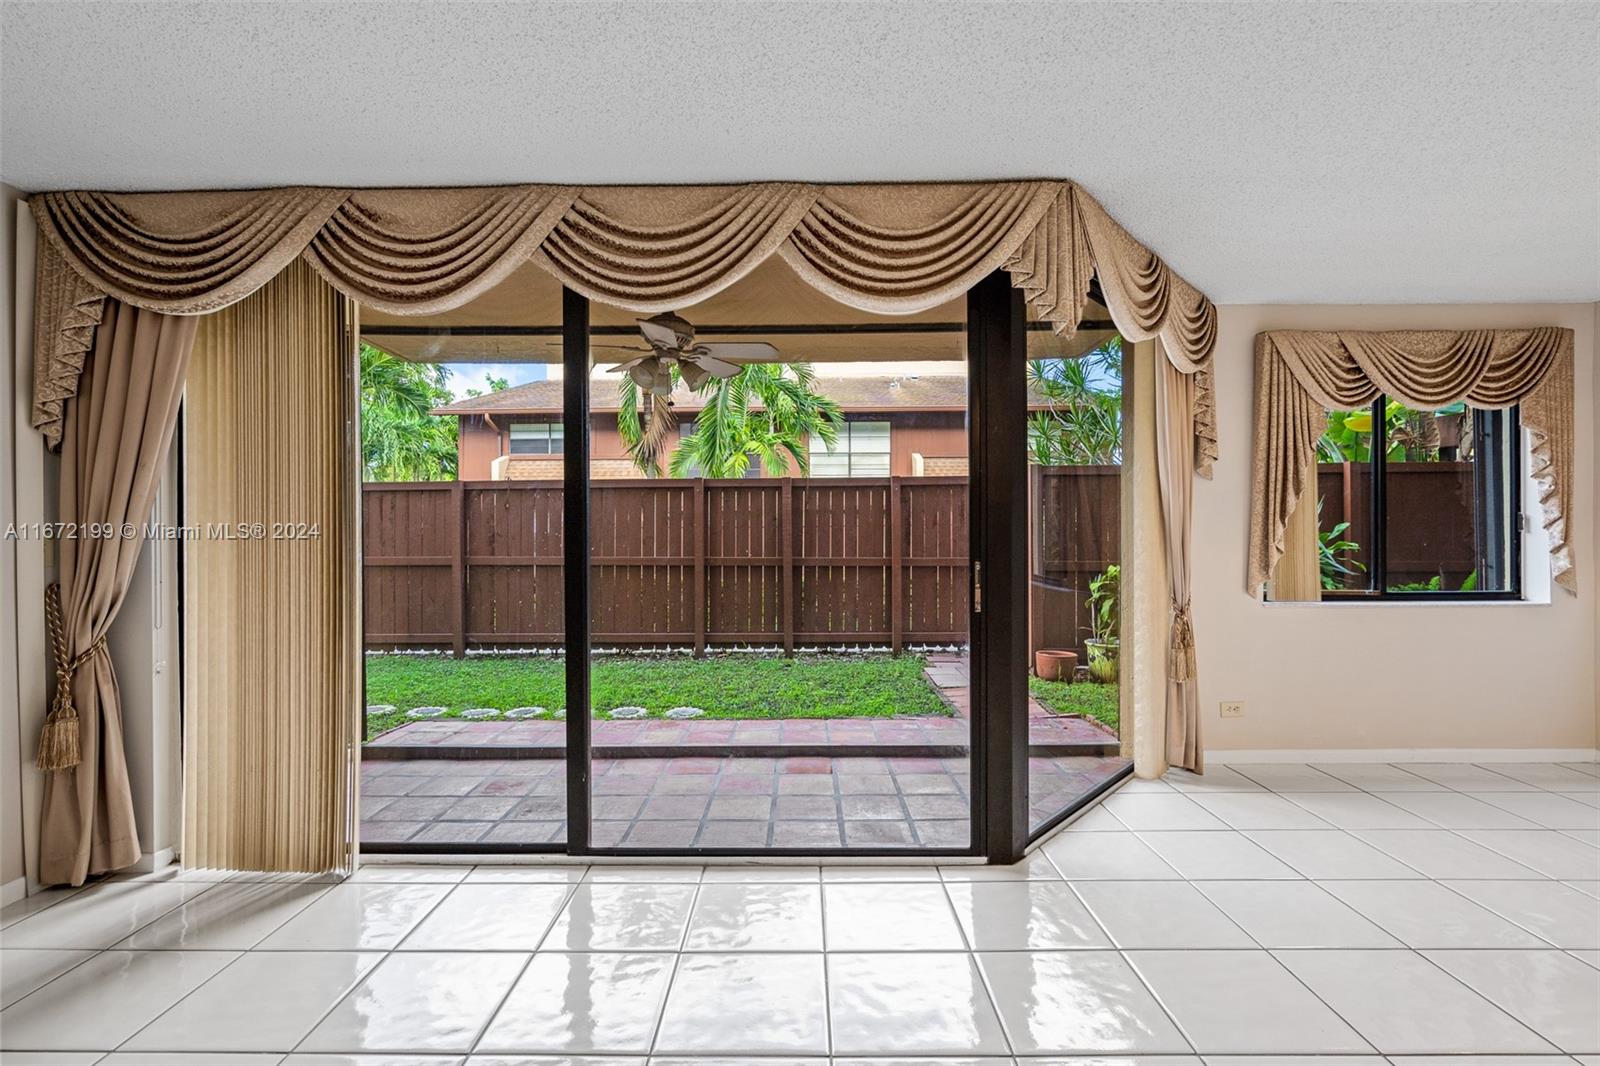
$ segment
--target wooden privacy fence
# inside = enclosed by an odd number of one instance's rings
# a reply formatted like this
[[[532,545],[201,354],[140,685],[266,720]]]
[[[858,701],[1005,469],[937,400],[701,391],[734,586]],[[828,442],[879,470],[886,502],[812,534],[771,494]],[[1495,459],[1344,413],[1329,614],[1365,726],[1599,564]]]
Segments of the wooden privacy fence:
[[[1477,566],[1475,527],[1474,464],[1466,461],[1392,462],[1387,463],[1386,495],[1388,519],[1384,532],[1372,529],[1371,500],[1371,466],[1363,463],[1318,463],[1317,487],[1321,504],[1319,527],[1325,533],[1347,520],[1351,527],[1339,536],[1361,546],[1343,555],[1361,565],[1364,573],[1370,570],[1373,537],[1386,535],[1387,569],[1391,584],[1425,581],[1442,573],[1457,583]]]
[[[596,646],[692,647],[697,654],[710,645],[835,646],[963,643],[967,638],[969,573],[966,477],[895,478],[601,480],[591,485],[591,631]],[[460,656],[469,647],[560,647],[563,635],[562,485],[555,481],[366,484],[363,523],[365,639],[369,649],[447,647]],[[1044,515],[1083,526],[1092,509],[1098,516],[1092,559],[1078,558],[1076,537],[1042,536],[1038,560],[1054,584],[1082,583],[1116,557],[1117,481],[1102,474],[1109,468],[1049,468],[1043,482]],[[1053,487],[1078,471],[1101,471],[1091,501]]]

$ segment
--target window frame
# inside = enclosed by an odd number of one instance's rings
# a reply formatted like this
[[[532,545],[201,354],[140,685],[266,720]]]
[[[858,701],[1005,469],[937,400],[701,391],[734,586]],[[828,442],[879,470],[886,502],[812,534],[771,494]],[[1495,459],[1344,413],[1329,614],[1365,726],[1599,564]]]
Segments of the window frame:
[[[565,436],[563,423],[559,421],[541,420],[539,421],[516,421],[508,424],[506,438],[506,455],[513,458],[556,458],[565,454]],[[516,451],[517,436],[516,431],[520,428],[543,429],[543,434],[534,434],[533,439],[541,439],[545,442],[546,451]],[[558,442],[563,446],[558,451],[554,445]]]
[[[1379,394],[1371,406],[1372,422],[1370,511],[1372,518],[1372,562],[1367,573],[1373,586],[1368,589],[1321,589],[1322,602],[1523,602],[1523,534],[1526,523],[1522,513],[1523,454],[1520,409],[1516,404],[1506,409],[1503,425],[1507,442],[1498,441],[1492,453],[1483,448],[1473,462],[1475,543],[1482,547],[1490,531],[1486,522],[1496,483],[1508,485],[1508,522],[1500,534],[1507,538],[1509,579],[1508,587],[1500,590],[1390,590],[1387,572],[1387,394]],[[1474,438],[1480,441],[1499,437],[1498,431],[1484,432],[1488,418],[1496,409],[1473,409]],[[1486,471],[1482,457],[1497,468],[1509,456],[1510,470]]]
[[[813,436],[808,443],[808,459],[811,469],[810,476],[820,478],[843,478],[888,477],[893,475],[893,441],[894,423],[892,417],[852,418],[846,416],[835,444],[832,448],[822,443],[820,437]],[[887,461],[887,468],[883,474],[860,473],[855,468],[858,455],[855,449],[854,426],[884,426],[883,439],[887,446],[883,451],[864,451],[858,454],[861,460],[882,455]],[[819,455],[829,458],[844,458],[846,469],[844,473],[816,473],[816,460]]]

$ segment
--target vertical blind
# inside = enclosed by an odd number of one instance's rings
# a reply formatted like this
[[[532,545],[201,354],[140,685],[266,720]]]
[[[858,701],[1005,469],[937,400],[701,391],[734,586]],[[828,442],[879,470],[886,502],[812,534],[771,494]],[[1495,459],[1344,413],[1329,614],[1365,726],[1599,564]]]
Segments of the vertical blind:
[[[202,319],[188,376],[184,409],[185,605],[184,644],[184,864],[189,867],[314,873],[350,866],[352,859],[353,770],[358,748],[360,656],[356,604],[353,339],[354,307],[299,260],[246,299]]]

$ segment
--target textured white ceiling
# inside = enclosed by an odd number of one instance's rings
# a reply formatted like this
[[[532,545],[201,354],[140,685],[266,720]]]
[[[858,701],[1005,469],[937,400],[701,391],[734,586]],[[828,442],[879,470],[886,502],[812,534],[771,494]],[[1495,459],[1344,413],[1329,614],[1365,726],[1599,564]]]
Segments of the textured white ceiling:
[[[536,181],[628,183],[789,179],[828,181],[1057,176],[1077,178],[1126,224],[1220,303],[1600,300],[1600,5],[1588,3],[1247,4],[917,3],[211,3],[4,3],[0,114],[0,178],[26,190],[72,187],[163,189],[281,184],[410,185]]]

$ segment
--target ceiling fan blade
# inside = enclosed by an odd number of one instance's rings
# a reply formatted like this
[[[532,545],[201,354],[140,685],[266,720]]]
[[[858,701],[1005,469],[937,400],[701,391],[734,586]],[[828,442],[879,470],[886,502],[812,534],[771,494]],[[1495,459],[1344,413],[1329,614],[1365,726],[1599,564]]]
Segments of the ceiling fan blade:
[[[676,351],[680,347],[679,336],[672,326],[650,319],[638,319],[636,321],[642,335],[652,346]]]
[[[611,368],[613,372],[626,372],[648,359],[655,358],[652,356],[646,355],[619,363],[615,365]]]
[[[707,355],[720,360],[740,362],[762,362],[775,360],[779,353],[777,347],[764,342],[711,342],[697,345],[693,350],[694,355]]]
[[[709,374],[718,378],[730,378],[739,374],[743,368],[738,365],[705,355],[698,355],[693,358],[693,364]],[[685,362],[684,366],[691,365]]]
[[[685,382],[692,391],[699,391],[710,379],[711,374],[698,363],[691,361],[683,361],[680,366],[680,371]]]

